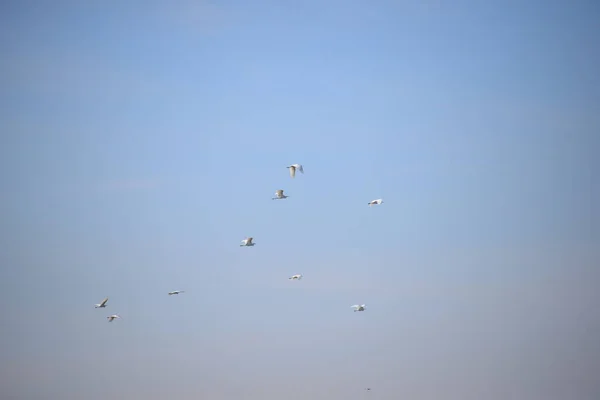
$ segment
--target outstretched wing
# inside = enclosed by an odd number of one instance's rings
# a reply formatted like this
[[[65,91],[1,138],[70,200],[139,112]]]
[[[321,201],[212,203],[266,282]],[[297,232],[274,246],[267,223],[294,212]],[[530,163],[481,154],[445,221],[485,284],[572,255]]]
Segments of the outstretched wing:
[[[298,167],[297,167],[300,172],[303,173],[304,173],[303,168],[303,166],[302,165],[298,165]]]
[[[284,190],[280,189],[276,191],[276,196],[278,197],[282,197],[283,195],[283,191]]]
[[[104,298],[106,299],[103,299],[101,303],[99,304],[101,307],[106,305],[107,301],[108,301],[108,297]]]
[[[295,172],[296,168],[294,166],[290,166],[289,168],[288,166],[291,178],[294,178],[295,176]]]

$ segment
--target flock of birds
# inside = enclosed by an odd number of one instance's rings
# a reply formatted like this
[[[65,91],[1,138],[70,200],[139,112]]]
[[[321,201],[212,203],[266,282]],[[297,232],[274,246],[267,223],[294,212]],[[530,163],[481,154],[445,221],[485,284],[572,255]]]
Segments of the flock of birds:
[[[304,174],[304,170],[302,164],[293,164],[288,166],[290,177],[293,179],[296,175],[296,170],[303,174]],[[291,196],[284,194],[284,189],[277,189],[272,200],[281,200],[286,199]],[[255,246],[254,237],[248,237],[242,240],[240,247],[250,247]],[[366,304],[357,304],[350,307],[354,309],[354,312],[361,312],[366,310]],[[108,301],[108,296],[99,303],[95,305],[95,308],[105,308]],[[369,202],[368,205],[370,207],[375,205],[379,205],[383,203],[383,199],[376,199]],[[303,278],[303,274],[294,274],[287,279],[291,280],[295,280],[299,281]],[[121,319],[121,316],[117,314],[107,316],[108,322],[112,322],[116,319]],[[185,292],[182,290],[177,290],[168,292],[168,296],[177,295]],[[366,388],[365,390],[370,390],[370,388]]]
[[[290,177],[293,179],[296,175],[296,170],[304,174],[304,170],[302,164],[293,164],[288,166]],[[254,237],[248,237],[242,240],[240,247],[250,247],[255,246]],[[272,200],[280,200],[288,198],[289,196],[284,194],[284,189],[277,189]],[[350,307],[356,312],[361,312],[366,310],[366,304],[357,304]],[[99,304],[95,304],[95,308],[106,308],[109,298],[105,297]],[[112,322],[116,319],[121,319],[122,317],[117,314],[113,314],[106,317],[108,322]],[[368,205],[370,207],[375,205],[379,205],[383,203],[383,199],[376,199],[369,202]],[[289,277],[288,279],[298,281],[303,278],[303,274],[296,274]],[[168,292],[168,296],[177,295],[186,292],[182,290],[176,290]],[[366,391],[371,391],[371,388],[365,388]]]

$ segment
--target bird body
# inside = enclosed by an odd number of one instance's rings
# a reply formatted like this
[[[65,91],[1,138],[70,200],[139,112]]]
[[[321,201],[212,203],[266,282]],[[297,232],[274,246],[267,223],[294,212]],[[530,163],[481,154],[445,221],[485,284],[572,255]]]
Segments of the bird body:
[[[251,237],[249,237],[243,240],[242,241],[242,245],[241,243],[240,247],[246,247],[253,246],[256,244],[254,243],[253,242],[253,238]]]
[[[168,295],[176,295],[182,293],[184,293],[184,291],[182,291],[176,290],[178,291],[173,291],[168,293]]]
[[[377,200],[373,200],[367,204],[370,206],[370,207],[374,205],[379,205],[383,203],[383,200],[381,199],[375,199]]]
[[[103,299],[101,303],[95,305],[95,308],[105,308],[106,306],[107,300],[108,302],[108,297],[104,298],[106,299]]]
[[[107,317],[109,323],[110,322],[111,322],[115,319],[120,319],[121,317],[119,315],[115,314],[112,315]]]
[[[284,199],[290,196],[285,195],[283,189],[280,189],[276,191],[275,194],[276,197],[272,198],[272,200],[280,199]]]
[[[299,274],[295,274],[297,275],[294,275],[288,278],[288,279],[293,280],[301,280],[303,276],[304,275]]]
[[[290,176],[291,178],[295,178],[295,176],[296,170],[301,171],[299,172],[304,173],[303,168],[304,167],[300,164],[294,164],[287,167],[289,170]]]
[[[366,309],[366,305],[364,304],[360,305],[354,305],[350,307],[353,308],[354,308],[354,312],[360,311],[364,311]]]

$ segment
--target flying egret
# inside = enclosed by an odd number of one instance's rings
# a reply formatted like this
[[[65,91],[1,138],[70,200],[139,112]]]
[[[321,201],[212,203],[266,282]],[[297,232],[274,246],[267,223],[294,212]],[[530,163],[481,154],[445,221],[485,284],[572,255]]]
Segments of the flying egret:
[[[119,315],[115,314],[112,315],[107,317],[108,321],[108,322],[112,322],[115,319],[121,319],[121,317]]]
[[[282,189],[280,189],[276,191],[275,194],[276,197],[272,198],[272,200],[280,199],[284,199],[290,197],[286,195],[283,194],[284,190]]]
[[[362,305],[354,305],[350,307],[353,308],[354,308],[354,312],[360,311],[364,311],[366,309],[366,305],[364,304]]]
[[[182,291],[176,290],[178,291],[173,291],[168,293],[168,295],[176,295],[182,293],[184,293],[184,291]]]
[[[288,278],[288,279],[293,280],[301,280],[303,276],[304,275],[299,274],[295,274],[297,275],[294,275]]]
[[[291,178],[294,178],[295,176],[296,170],[301,171],[299,172],[304,173],[303,170],[303,166],[300,164],[294,164],[287,167],[289,170]]]
[[[107,300],[108,302],[108,297],[104,298],[106,299],[103,299],[101,303],[95,305],[95,308],[105,308],[106,306]]]
[[[251,237],[249,237],[243,240],[242,241],[243,244],[240,245],[240,247],[247,247],[256,245],[253,242],[253,238]]]
[[[367,204],[371,207],[373,205],[379,205],[383,203],[383,200],[381,199],[375,199],[377,200],[373,200]]]

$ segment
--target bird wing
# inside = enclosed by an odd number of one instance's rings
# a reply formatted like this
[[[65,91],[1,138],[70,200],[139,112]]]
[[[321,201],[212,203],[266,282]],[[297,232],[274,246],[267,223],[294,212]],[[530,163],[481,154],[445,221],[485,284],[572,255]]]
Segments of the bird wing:
[[[107,303],[108,300],[108,297],[104,299],[103,299],[101,303],[98,305],[103,306]]]
[[[290,166],[289,169],[290,174],[291,178],[294,178],[295,176],[295,172],[296,168],[294,166]]]
[[[277,196],[279,197],[283,195],[283,190],[280,189],[276,191],[276,196]]]
[[[303,166],[302,165],[298,165],[297,167],[300,172],[303,173],[304,173],[303,168]]]
[[[251,237],[247,238],[247,244],[251,244],[253,239],[254,238]]]
[[[358,305],[354,305],[350,307],[352,308],[356,308],[356,309],[361,307]]]

